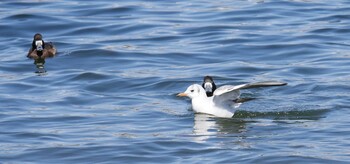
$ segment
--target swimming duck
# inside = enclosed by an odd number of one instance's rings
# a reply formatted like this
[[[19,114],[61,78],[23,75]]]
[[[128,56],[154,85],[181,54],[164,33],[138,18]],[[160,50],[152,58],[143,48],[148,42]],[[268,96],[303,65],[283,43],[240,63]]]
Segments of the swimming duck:
[[[44,59],[48,57],[54,57],[56,54],[56,49],[52,43],[51,42],[47,43],[45,43],[41,34],[40,33],[36,33],[38,34],[35,34],[33,39],[32,46],[29,50],[28,54],[27,55],[28,58],[39,59],[39,58]]]
[[[210,76],[205,76],[203,80],[202,86],[205,90],[206,91],[206,95],[209,97],[213,96],[213,92],[216,90],[216,86],[214,82],[212,77]]]

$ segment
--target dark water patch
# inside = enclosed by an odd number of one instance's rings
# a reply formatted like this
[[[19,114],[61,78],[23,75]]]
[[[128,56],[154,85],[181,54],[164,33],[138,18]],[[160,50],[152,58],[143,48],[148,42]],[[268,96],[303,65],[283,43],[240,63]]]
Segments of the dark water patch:
[[[88,47],[84,49],[80,49],[72,51],[69,55],[77,58],[84,59],[90,58],[96,60],[87,61],[83,60],[86,62],[80,62],[80,64],[85,65],[91,65],[89,66],[94,67],[97,65],[102,64],[104,63],[97,63],[100,62],[105,59],[107,59],[106,58],[115,56],[116,58],[114,59],[118,59],[119,53],[115,52],[115,51],[97,48],[92,48],[97,46],[94,44],[86,44],[83,46]]]
[[[201,26],[191,27],[181,30],[183,35],[199,36],[197,37],[204,36],[202,35],[204,34],[208,34],[208,32],[211,32],[210,34],[215,34],[217,33],[213,33],[213,32],[217,32],[218,35],[219,33],[218,32],[224,32],[226,30],[235,29],[235,26],[229,25],[205,25]],[[207,35],[204,35],[205,36]]]
[[[87,105],[94,105],[105,102],[103,101],[98,101],[99,99],[95,96],[97,95],[92,95],[89,97],[83,98],[76,96],[68,96],[64,97],[62,101],[58,101],[57,104],[58,105],[64,103],[67,105],[69,104],[70,105],[78,105],[78,106],[82,104]],[[87,95],[85,94],[80,94],[83,95]]]
[[[284,162],[288,162],[295,161],[296,159],[300,160],[304,162],[308,162],[325,163],[341,163],[345,162],[345,161],[333,159],[325,159],[320,156],[321,157],[314,157],[299,155],[294,155],[284,156],[280,158],[273,157],[276,155],[262,155],[262,156],[260,159],[265,161],[269,163],[278,163],[283,161]],[[259,160],[253,160],[249,162],[257,162],[261,160]]]
[[[43,34],[44,36],[45,41],[48,41],[47,36],[59,35],[64,33],[70,29],[75,28],[80,25],[77,25],[76,23],[59,18],[51,17],[47,17],[39,15],[21,15],[17,16],[14,16],[14,18],[8,18],[7,22],[11,22],[15,21],[9,19],[14,19],[18,20],[18,23],[14,24],[7,24],[3,31],[2,29],[3,34],[7,35],[11,35],[20,37],[22,36],[26,36],[29,38],[28,41],[28,45],[30,45],[30,43],[34,34],[39,32]],[[10,34],[16,29],[17,33]],[[47,20],[44,24],[42,20]],[[24,31],[28,31],[27,33]],[[59,29],[61,30],[56,30]]]
[[[168,90],[173,90],[174,86],[176,86],[178,82],[177,80],[171,81],[163,80],[158,77],[144,77],[146,78],[139,79],[135,79],[131,78],[128,80],[106,80],[105,82],[101,82],[101,81],[97,83],[96,84],[92,83],[88,85],[87,90],[95,92],[112,93],[124,93],[145,94],[151,93],[153,94],[157,92],[165,92]],[[152,95],[147,95],[150,96]]]
[[[125,162],[141,161],[153,163],[158,163],[160,158],[164,163],[164,161],[169,162],[174,161],[177,157],[170,158],[166,157],[166,152],[161,153],[157,155],[150,152],[156,151],[156,149],[153,145],[153,143],[134,143],[133,145],[137,146],[140,149],[134,150],[130,150],[127,146],[123,145],[103,146],[91,146],[87,147],[76,145],[64,147],[54,148],[41,148],[35,149],[28,153],[21,155],[21,158],[26,159],[23,161],[37,161],[39,160],[32,157],[44,152],[48,152],[50,155],[44,158],[39,159],[42,162],[47,162],[51,161],[50,159],[54,158],[61,159],[58,161],[64,162],[73,161],[77,162],[81,162],[85,161],[83,157],[79,156],[80,153],[90,154],[94,154],[91,162],[104,162],[107,160],[115,160]],[[111,153],[117,150],[121,151],[118,154],[111,156]]]
[[[302,119],[311,120],[316,120],[321,119],[326,117],[326,114],[331,110],[327,109],[310,109],[310,107],[305,106],[307,107],[300,107],[300,109],[284,109],[283,111],[273,112],[275,111],[267,112],[252,112],[239,110],[235,113],[234,118],[269,118],[277,120],[286,120],[284,119],[291,120],[300,120],[298,119],[304,120]]]
[[[6,0],[2,1],[2,4],[9,7],[6,8],[19,7],[26,7],[35,5],[39,6],[41,5],[50,4],[49,2],[45,2],[45,1],[38,3],[40,2],[34,1],[17,1]]]
[[[7,134],[2,134],[4,135],[8,135],[6,136],[18,138],[24,140],[31,140],[35,143],[40,144],[40,140],[54,141],[58,141],[60,140],[60,136],[56,134],[48,133],[30,132],[11,132]],[[13,143],[17,143],[17,144],[21,141],[17,142],[12,141],[8,141],[6,142]]]
[[[295,68],[292,70],[291,71],[299,75],[306,75],[313,76],[325,74],[329,73],[333,73],[331,72],[333,71],[326,68],[318,67],[312,67],[300,66],[296,68]]]
[[[26,14],[22,13],[24,14],[17,14],[9,16],[3,19],[9,21],[9,20],[13,20],[23,22],[30,21],[28,20],[33,21],[38,21],[42,19],[49,19],[49,21],[51,17],[43,15],[33,14]]]
[[[96,7],[90,6],[92,7],[87,7],[90,9],[76,10],[75,9],[74,13],[79,13],[80,16],[84,16],[103,17],[112,17],[117,18],[125,16],[129,16],[133,14],[131,13],[139,8],[139,6],[133,6],[129,5],[130,6],[111,6],[105,7],[107,6]]]
[[[31,70],[32,70],[30,66],[33,66],[33,68],[35,67],[34,62],[35,61],[27,60],[30,63],[19,62],[15,61],[17,62],[8,61],[10,62],[5,61],[8,60],[5,58],[2,59],[6,62],[3,62],[7,64],[6,65],[0,66],[1,70],[7,73],[11,73],[15,75],[19,75],[21,73],[27,72]],[[24,54],[23,57],[25,57]],[[11,58],[10,56],[9,58]]]
[[[101,33],[105,32],[105,28],[104,30],[103,28],[94,26],[95,27],[84,27],[78,28],[73,31],[69,32],[73,34],[74,33],[76,35],[82,35],[86,36],[87,35],[91,35],[95,33],[99,33],[103,34]]]
[[[339,14],[329,14],[325,16],[316,18],[311,21],[325,21],[331,23],[344,23],[348,21],[349,21],[350,16],[345,14],[341,14],[337,13]],[[338,8],[335,10],[339,11],[343,10],[345,12],[349,11],[349,8]]]
[[[234,67],[236,68],[232,69],[232,73],[237,72],[244,72],[246,74],[253,73],[258,75],[259,74],[270,71],[274,70],[274,68],[260,67],[262,66],[256,65],[250,65],[247,64],[243,65],[238,65]]]
[[[100,74],[102,73],[92,72],[87,72],[80,74],[70,80],[75,81],[98,81],[103,80],[109,78],[108,75]]]
[[[125,35],[130,34],[130,41],[132,41],[131,38],[134,38],[136,41],[140,38],[131,37],[134,35],[131,35],[137,33],[141,36],[144,36],[147,31],[156,27],[158,27],[161,25],[147,24],[143,23],[141,27],[140,24],[134,23],[136,24],[124,24],[112,25],[107,28],[110,29],[111,29],[111,33],[119,34],[121,35]],[[122,39],[122,38],[115,41],[124,42],[128,40],[129,39]]]
[[[175,86],[178,86],[178,81],[174,80],[175,81],[159,80],[159,82],[147,83],[148,85],[144,86],[148,88],[148,90],[152,90],[163,91],[171,90],[177,87]]]
[[[346,28],[346,29],[333,28],[329,27],[327,28],[318,29],[311,31],[311,33],[315,33],[320,34],[320,33],[324,34],[328,33],[332,34],[333,33],[349,33],[350,31],[350,30]]]
[[[25,92],[32,89],[32,88],[37,85],[33,83],[24,83],[26,82],[19,83],[15,82],[17,83],[2,83],[0,88],[8,90],[8,93],[14,93],[18,92],[19,89],[21,92]]]
[[[308,41],[323,40],[333,40],[335,41],[342,40],[342,39],[338,37],[336,38],[332,36],[320,34],[319,33],[315,35],[305,35],[299,38],[301,39],[308,40]],[[318,43],[312,43],[316,46],[320,44]],[[321,47],[324,48],[326,47]]]
[[[92,83],[92,84],[86,86],[86,88],[88,91],[99,92],[123,92],[130,91],[134,90],[134,87],[139,86],[138,82],[133,80],[106,80],[108,81]]]

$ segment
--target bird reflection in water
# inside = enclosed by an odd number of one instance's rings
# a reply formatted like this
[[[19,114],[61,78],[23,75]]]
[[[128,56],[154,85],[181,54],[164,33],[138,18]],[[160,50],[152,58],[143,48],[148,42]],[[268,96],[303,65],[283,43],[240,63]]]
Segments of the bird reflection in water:
[[[207,140],[211,138],[216,138],[221,136],[223,137],[227,136],[240,137],[246,132],[246,128],[245,121],[234,119],[219,118],[205,114],[196,113],[194,118],[194,122],[193,131],[194,135],[196,136],[195,139],[197,142],[204,142]]]

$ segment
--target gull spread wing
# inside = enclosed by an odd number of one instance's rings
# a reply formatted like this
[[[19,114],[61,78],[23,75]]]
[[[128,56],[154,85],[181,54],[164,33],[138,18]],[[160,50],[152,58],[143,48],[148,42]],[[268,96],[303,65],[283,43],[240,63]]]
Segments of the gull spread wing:
[[[268,81],[264,82],[250,83],[238,85],[237,86],[231,85],[225,85],[220,87],[216,90],[214,91],[214,95],[222,95],[222,94],[230,92],[234,90],[245,89],[254,88],[263,87],[280,86],[287,85],[287,83],[278,82],[272,81]]]
[[[235,100],[235,99],[239,98],[240,94],[240,93],[239,89],[245,86],[247,84],[244,84],[240,85],[236,85],[238,86],[230,85],[225,85],[218,88],[214,91],[214,95],[213,99],[216,104],[222,103],[222,102]]]
[[[288,84],[287,83],[272,81],[267,81],[265,82],[261,82],[253,83],[243,84],[242,87],[238,88],[241,89],[247,89],[251,88],[264,87],[279,86],[283,86]]]
[[[230,85],[225,85],[218,88],[213,92],[214,97],[213,99],[215,103],[221,103],[229,100],[230,101],[234,100],[239,98],[240,94],[240,89],[247,89],[252,88],[263,87],[280,86],[287,85],[287,83],[278,82],[272,81],[268,81],[266,82],[262,82],[252,83],[237,85],[238,86]]]

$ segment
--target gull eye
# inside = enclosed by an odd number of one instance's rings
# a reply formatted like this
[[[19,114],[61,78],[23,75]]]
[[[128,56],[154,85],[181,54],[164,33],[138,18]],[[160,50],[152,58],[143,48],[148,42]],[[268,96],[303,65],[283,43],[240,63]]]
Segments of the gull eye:
[[[194,92],[194,90],[190,90],[190,92]]]

